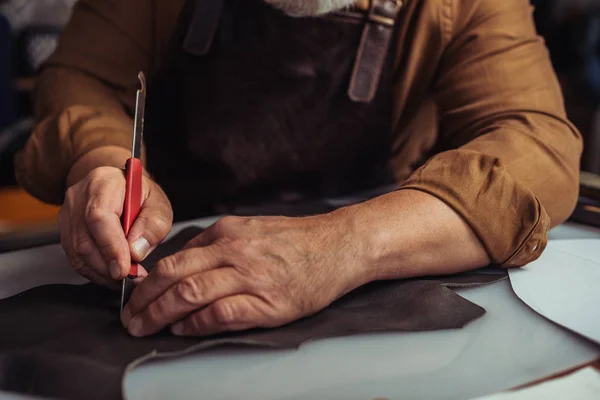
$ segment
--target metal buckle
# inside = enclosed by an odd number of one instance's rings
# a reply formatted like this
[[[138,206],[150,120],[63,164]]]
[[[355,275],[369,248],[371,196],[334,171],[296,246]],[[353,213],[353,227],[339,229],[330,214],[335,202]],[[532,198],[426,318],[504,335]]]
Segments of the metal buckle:
[[[396,17],[403,5],[403,0],[373,0],[369,14],[367,19],[370,22],[385,26],[390,27],[394,26]]]

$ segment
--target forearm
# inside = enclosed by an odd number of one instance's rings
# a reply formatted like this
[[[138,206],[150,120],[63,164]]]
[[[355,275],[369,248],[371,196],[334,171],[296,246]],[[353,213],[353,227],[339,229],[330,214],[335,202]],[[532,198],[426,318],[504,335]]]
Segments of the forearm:
[[[104,166],[110,166],[123,169],[127,159],[131,157],[131,152],[122,147],[116,146],[104,146],[92,150],[81,157],[74,163],[67,177],[67,187],[69,187],[76,183],[86,176],[89,172],[96,168]]]
[[[137,77],[140,70],[152,76],[154,36],[153,2],[128,2],[80,1],[74,8],[69,22],[62,32],[59,46],[40,69],[37,79],[33,105],[37,124],[30,138],[16,159],[16,173],[19,183],[33,195],[46,202],[60,204],[64,201],[65,188],[83,175],[72,171],[87,171],[94,162],[89,163],[88,154],[106,146],[113,146],[125,149],[130,148],[133,123],[131,117],[135,102],[135,93],[139,85]],[[116,163],[122,167],[125,157],[107,154],[99,159],[111,164]],[[75,163],[84,164],[83,168],[74,168]],[[137,17],[137,23],[131,24],[132,16]]]
[[[467,223],[451,208],[438,198],[417,190],[399,190],[364,203],[350,207],[343,212],[351,219],[356,240],[360,242],[369,280],[395,279],[429,275],[439,275],[457,273],[488,265],[490,260],[484,248]]]
[[[27,143],[19,152],[15,160],[16,175],[20,184],[33,195],[44,201],[56,204],[62,204],[65,189],[71,182],[66,178],[74,164],[91,151],[108,146],[124,149],[130,148],[133,123],[132,118],[125,113],[117,100],[106,93],[99,82],[75,72],[56,68],[43,72],[39,79],[36,95],[36,118],[38,122]]]

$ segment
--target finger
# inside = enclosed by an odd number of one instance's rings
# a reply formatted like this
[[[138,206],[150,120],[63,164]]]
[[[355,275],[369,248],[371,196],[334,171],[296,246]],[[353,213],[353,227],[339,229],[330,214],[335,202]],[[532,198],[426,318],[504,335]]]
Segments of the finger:
[[[110,276],[108,269],[108,267],[105,262],[98,249],[95,247],[89,255],[80,256],[86,267],[95,274],[101,277],[108,282],[113,280]]]
[[[89,232],[94,244],[98,251],[106,266],[104,271],[115,280],[123,279],[129,272],[131,262],[128,244],[124,234],[119,215],[115,212],[113,207],[107,203],[102,194],[97,194],[91,198],[85,210],[84,221],[86,227]]]
[[[111,282],[104,277],[100,275],[95,271],[87,266],[85,262],[82,259],[71,253],[67,253],[67,257],[69,262],[77,273],[90,281],[99,285],[106,286],[110,286]]]
[[[81,259],[85,266],[94,271],[98,275],[106,279],[110,278],[107,265],[100,253],[91,235],[83,224],[76,224],[71,226],[71,232],[70,239],[72,252],[74,256],[74,262],[79,262],[76,260]]]
[[[71,225],[69,224],[68,211],[67,206],[63,205],[60,209],[57,218],[60,235],[60,242],[69,263],[78,274],[93,282],[100,284],[104,284],[108,282],[105,279],[92,270],[87,267],[85,263],[80,257],[76,255],[73,249],[73,244],[71,232]]]
[[[136,282],[141,282],[144,278],[148,276],[148,273],[146,269],[140,264],[138,264],[138,273],[136,278],[135,279]]]
[[[257,297],[246,294],[239,294],[218,300],[206,307],[189,315],[181,321],[174,324],[171,328],[172,334],[183,336],[206,336],[223,332],[245,330],[260,327],[271,327],[283,325],[284,321],[277,322],[268,316],[267,305]]]
[[[135,289],[123,313],[122,318],[125,324],[133,314],[134,316],[154,301],[175,284],[186,277],[205,271],[217,268],[223,266],[225,261],[221,253],[213,246],[205,248],[197,248],[186,250],[160,260],[154,268],[148,275]]]
[[[76,272],[92,282],[115,289],[119,289],[119,285],[114,281],[106,277],[106,267],[105,263],[97,249],[92,250],[92,254],[82,258],[76,254],[72,247],[71,235],[69,233],[69,227],[65,227],[66,223],[64,219],[59,218],[59,228],[61,233],[60,238],[62,247],[65,251],[68,260]],[[138,275],[143,279],[148,273],[141,265],[138,270]],[[80,244],[80,251],[86,254],[87,250],[83,250],[82,244]],[[79,244],[85,241],[79,239]]]
[[[71,231],[76,232],[69,235],[70,244],[67,248],[67,253],[73,266],[77,272],[91,281],[104,286],[113,287],[115,283],[110,277],[107,266],[97,247],[86,228],[81,223],[77,226],[71,227]]]
[[[135,261],[140,262],[144,260],[152,250],[166,238],[172,227],[173,215],[172,209],[167,197],[163,194],[157,186],[153,189],[150,189],[148,197],[143,203],[138,216],[130,230],[129,235],[127,239],[131,254]]]
[[[134,336],[144,336],[153,334],[176,321],[180,320],[191,312],[210,304],[221,298],[240,293],[247,289],[247,284],[242,276],[237,273],[232,267],[226,267],[200,273],[186,278],[174,285],[161,296],[132,318],[128,324],[128,330]]]

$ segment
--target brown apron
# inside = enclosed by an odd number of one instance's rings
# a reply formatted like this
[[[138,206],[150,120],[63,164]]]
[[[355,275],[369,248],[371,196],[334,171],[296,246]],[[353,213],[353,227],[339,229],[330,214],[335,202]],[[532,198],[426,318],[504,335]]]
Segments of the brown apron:
[[[312,18],[292,18],[259,0],[189,0],[183,10],[165,60],[149,84],[145,140],[149,171],[163,188],[173,204],[176,221],[213,214],[235,206],[290,199],[312,199],[342,195],[392,183],[393,175],[390,165],[391,141],[392,74],[391,65],[393,54],[387,54],[400,4],[393,0],[375,0],[368,12],[350,11]]]

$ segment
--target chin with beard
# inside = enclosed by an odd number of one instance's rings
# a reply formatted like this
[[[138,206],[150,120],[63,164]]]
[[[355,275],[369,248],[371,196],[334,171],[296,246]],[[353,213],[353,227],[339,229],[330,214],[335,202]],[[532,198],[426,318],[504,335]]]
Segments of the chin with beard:
[[[298,17],[315,16],[325,14],[351,6],[358,2],[358,0],[265,0],[265,2],[282,11],[291,16]]]

